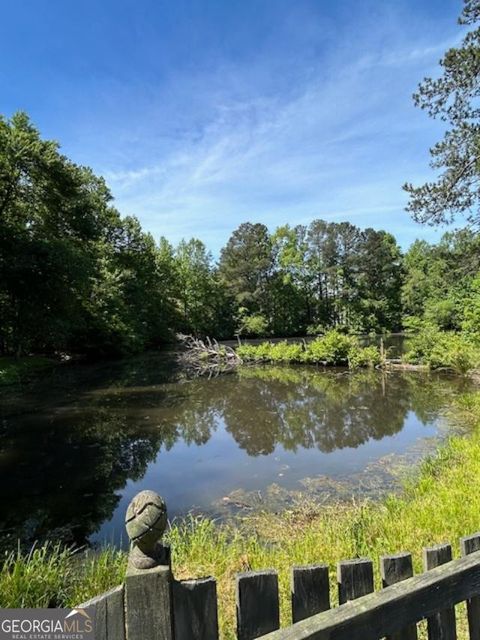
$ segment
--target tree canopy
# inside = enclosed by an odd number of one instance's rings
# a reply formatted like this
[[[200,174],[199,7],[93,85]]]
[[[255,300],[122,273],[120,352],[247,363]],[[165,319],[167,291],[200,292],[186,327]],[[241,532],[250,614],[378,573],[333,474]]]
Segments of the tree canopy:
[[[287,336],[321,333],[332,327],[346,331],[364,332],[400,330],[405,315],[453,329],[472,327],[477,318],[479,247],[477,235],[467,230],[446,234],[437,246],[418,240],[404,257],[394,237],[385,231],[316,219],[308,225],[283,225],[271,231],[263,224],[246,222],[234,230],[220,254],[218,263],[199,238],[185,239],[175,246],[144,231],[136,217],[119,215],[104,180],[85,167],[78,166],[61,154],[57,143],[43,139],[25,114],[19,113],[8,119],[0,117],[0,354],[24,354],[79,353],[101,355],[135,352],[171,341],[177,332],[228,339],[236,335]],[[467,302],[473,311],[466,315]]]
[[[463,12],[458,22],[473,28],[465,35],[460,46],[449,49],[440,62],[442,73],[439,78],[425,78],[414,96],[415,105],[426,111],[428,115],[445,123],[446,130],[442,140],[436,143],[431,150],[431,167],[440,173],[437,179],[418,186],[408,183],[403,186],[410,196],[407,209],[417,221],[430,224],[450,223],[459,215],[465,216],[466,220],[476,226],[480,224],[478,208],[480,201],[480,126],[479,122],[480,108],[478,101],[480,91],[480,0],[465,0]]]

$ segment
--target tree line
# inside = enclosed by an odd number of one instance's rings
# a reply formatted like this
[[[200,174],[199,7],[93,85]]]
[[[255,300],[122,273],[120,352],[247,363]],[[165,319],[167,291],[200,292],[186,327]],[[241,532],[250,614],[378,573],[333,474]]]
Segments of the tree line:
[[[216,262],[201,240],[189,239],[174,246],[165,238],[155,239],[143,230],[136,217],[122,217],[112,204],[112,196],[103,179],[62,155],[56,142],[43,140],[25,113],[17,113],[10,119],[0,118],[0,353],[9,354],[72,352],[105,354],[134,352],[172,340],[177,332],[226,338],[236,335],[290,336],[321,332],[331,327],[360,332],[400,330],[405,315],[438,320],[448,329],[461,326],[466,300],[480,291],[477,235],[467,230],[447,234],[437,246],[417,240],[404,257],[392,234],[351,224],[314,220],[307,226],[280,226],[271,233],[264,224],[242,223],[232,234]]]
[[[384,231],[361,229],[347,222],[336,223],[314,220],[307,226],[282,226],[271,232],[262,224],[245,223],[233,232],[216,263],[202,241],[193,238],[174,247],[164,237],[157,240],[143,230],[135,217],[122,217],[112,204],[112,197],[103,179],[63,156],[57,143],[43,139],[26,114],[18,113],[9,119],[0,116],[0,354],[71,352],[105,354],[137,351],[172,340],[177,332],[226,338],[236,335],[287,336],[321,332],[332,327],[359,332],[390,331],[422,325],[477,333],[480,323],[480,267],[479,212],[480,84],[480,0],[465,0],[459,23],[470,28],[459,46],[450,48],[441,59],[441,76],[423,80],[413,98],[416,105],[447,126],[443,137],[431,150],[431,167],[439,173],[438,179],[419,186],[403,185],[409,196],[407,209],[419,223],[450,223],[461,215],[470,227],[446,234],[437,245],[417,240],[403,256],[394,236]]]

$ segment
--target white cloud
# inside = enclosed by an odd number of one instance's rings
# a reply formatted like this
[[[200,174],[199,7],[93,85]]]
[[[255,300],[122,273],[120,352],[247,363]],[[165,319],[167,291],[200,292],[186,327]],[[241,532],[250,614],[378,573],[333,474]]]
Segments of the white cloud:
[[[148,142],[150,127],[155,137],[155,119],[151,116],[137,139],[135,158],[148,158],[148,163],[135,162],[127,168],[101,167],[123,213],[137,214],[146,228],[156,235],[166,235],[175,242],[183,236],[198,235],[216,251],[224,243],[232,229],[244,220],[260,220],[272,227],[284,223],[307,223],[311,218],[352,219],[356,224],[398,229],[405,244],[422,231],[408,223],[408,218],[402,210],[406,199],[400,187],[405,180],[422,180],[427,175],[428,147],[438,137],[439,127],[413,108],[410,95],[417,81],[432,68],[440,54],[458,38],[435,44],[398,41],[392,47],[378,46],[375,34],[370,34],[369,50],[361,56],[354,45],[322,59],[297,82],[292,78],[292,91],[264,94],[258,85],[246,91],[242,83],[247,70],[222,67],[195,79],[191,86],[202,95],[195,95],[190,106],[210,104],[209,115],[187,135],[183,132],[167,144],[155,145]],[[225,90],[219,88],[222,72],[225,76]],[[234,91],[237,74],[242,91]],[[162,118],[162,108],[157,106],[158,114]]]

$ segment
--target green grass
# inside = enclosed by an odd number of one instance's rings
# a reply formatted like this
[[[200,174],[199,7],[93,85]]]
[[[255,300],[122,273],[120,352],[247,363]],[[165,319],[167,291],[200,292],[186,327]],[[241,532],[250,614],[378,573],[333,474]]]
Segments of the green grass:
[[[122,581],[126,566],[126,554],[111,548],[106,548],[97,553],[93,551],[75,551],[58,544],[47,544],[39,548],[33,547],[28,554],[19,550],[6,553],[0,571],[0,606],[9,608],[22,607],[58,607],[78,604],[95,594],[99,594]]]
[[[7,357],[0,357],[0,386],[8,385],[25,382],[42,373],[55,367],[58,363],[53,359],[37,356],[28,356],[19,358]]]
[[[467,429],[467,434],[454,436],[444,443],[437,453],[422,464],[416,476],[408,479],[401,495],[393,496],[379,503],[371,502],[340,504],[320,508],[309,502],[279,514],[263,513],[249,516],[228,525],[219,525],[207,518],[190,518],[173,526],[168,535],[173,551],[173,567],[178,578],[214,575],[218,581],[220,620],[223,638],[232,639],[235,613],[234,600],[234,577],[237,572],[253,569],[274,568],[279,572],[283,624],[288,624],[290,569],[292,565],[327,562],[331,570],[332,602],[336,602],[335,583],[335,567],[338,560],[366,556],[375,560],[377,589],[379,588],[378,559],[380,555],[404,551],[413,552],[415,571],[421,571],[421,552],[423,547],[449,540],[454,546],[454,554],[459,555],[458,538],[480,529],[480,394],[469,394],[457,402],[454,415]],[[0,607],[75,605],[120,583],[126,566],[126,555],[108,548],[97,552],[75,553],[57,546],[47,546],[27,554],[18,552],[7,556],[0,571]]]

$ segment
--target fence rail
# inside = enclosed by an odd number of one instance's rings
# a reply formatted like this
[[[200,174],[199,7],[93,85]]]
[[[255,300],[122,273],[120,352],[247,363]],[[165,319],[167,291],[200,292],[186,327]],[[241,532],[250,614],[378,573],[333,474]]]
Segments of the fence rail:
[[[429,640],[456,640],[455,605],[466,600],[470,640],[480,640],[480,532],[460,540],[462,558],[452,560],[452,546],[446,544],[424,549],[424,573],[413,576],[412,554],[406,553],[382,557],[380,563],[382,590],[374,593],[374,564],[369,558],[343,561],[338,564],[337,577],[339,607],[331,608],[328,566],[322,564],[293,568],[291,575],[291,626],[279,630],[280,618],[278,579],[276,571],[254,571],[236,575],[237,640],[377,640],[385,637],[391,640],[417,640],[417,622],[427,619]],[[162,499],[151,491],[137,494],[127,510],[126,527],[132,543],[124,584],[79,606],[94,609],[95,640],[219,640],[216,582],[213,578],[178,581],[173,578],[169,548],[159,542],[166,525],[166,508]]]

